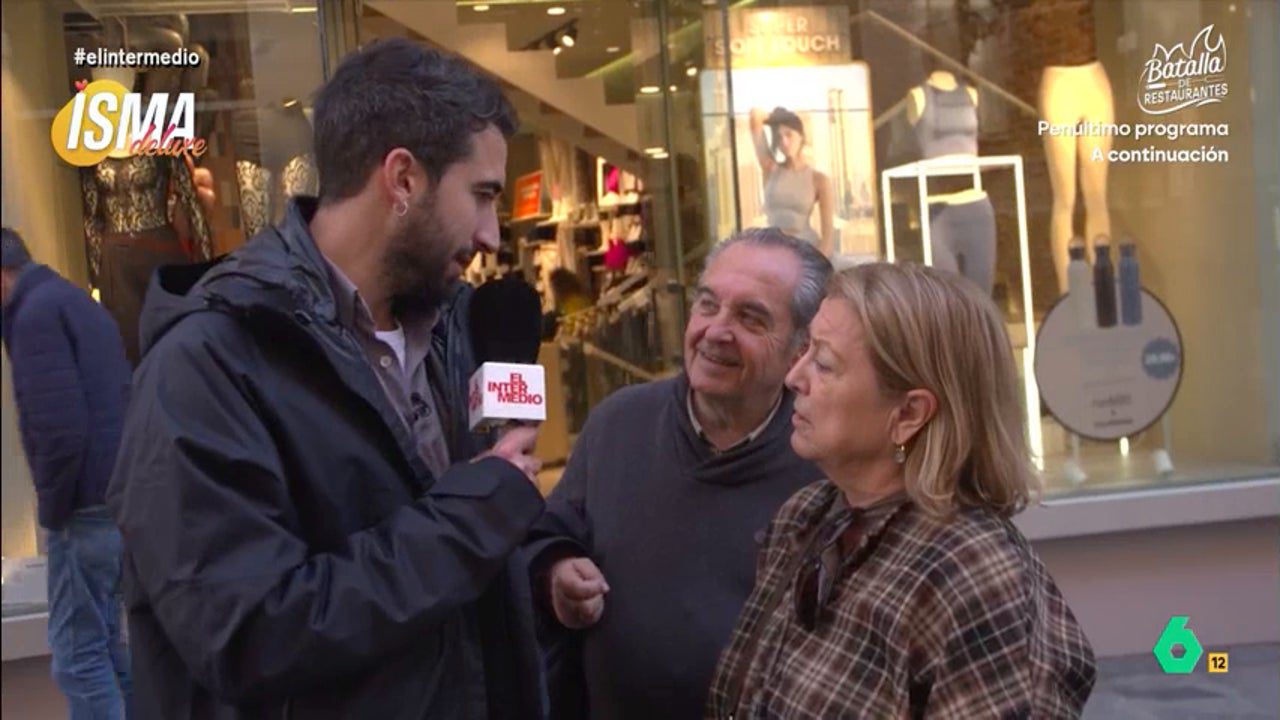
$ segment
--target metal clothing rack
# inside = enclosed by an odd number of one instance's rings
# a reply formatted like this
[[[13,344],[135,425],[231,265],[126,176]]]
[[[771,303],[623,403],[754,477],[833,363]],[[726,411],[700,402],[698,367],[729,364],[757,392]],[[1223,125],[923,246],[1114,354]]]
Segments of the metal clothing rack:
[[[973,176],[975,190],[983,190],[981,171],[991,169],[1012,169],[1015,177],[1015,195],[1017,211],[1025,336],[1025,349],[1021,356],[1028,417],[1028,438],[1037,468],[1043,469],[1044,460],[1042,428],[1040,418],[1040,397],[1034,374],[1035,339],[1026,208],[1025,176],[1022,157],[1015,155],[995,156],[952,156],[921,160],[884,170],[881,175],[886,249],[885,256],[888,262],[895,262],[894,229],[891,198],[891,182],[898,179],[915,180],[918,187],[924,263],[929,266],[933,263],[928,205],[928,177]]]

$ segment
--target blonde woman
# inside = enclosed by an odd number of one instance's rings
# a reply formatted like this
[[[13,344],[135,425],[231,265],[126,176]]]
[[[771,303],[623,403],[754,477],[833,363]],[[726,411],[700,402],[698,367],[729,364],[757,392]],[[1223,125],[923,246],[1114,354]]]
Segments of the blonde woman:
[[[1079,716],[1094,683],[1095,665],[1091,647],[1046,569],[1009,518],[1029,502],[1034,478],[1025,444],[1017,377],[1004,327],[989,300],[963,279],[917,265],[869,264],[836,274],[810,330],[812,343],[786,379],[795,394],[792,448],[821,467],[827,479],[802,490],[783,506],[768,529],[758,562],[756,585],[717,668],[706,711],[707,718],[818,717],[1058,718]]]

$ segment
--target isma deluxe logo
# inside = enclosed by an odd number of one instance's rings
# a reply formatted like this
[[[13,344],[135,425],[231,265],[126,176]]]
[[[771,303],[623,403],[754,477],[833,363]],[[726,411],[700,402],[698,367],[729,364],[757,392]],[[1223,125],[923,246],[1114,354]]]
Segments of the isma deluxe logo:
[[[77,93],[57,114],[51,126],[50,137],[55,152],[69,164],[81,167],[93,166],[108,157],[124,157],[132,155],[202,155],[206,150],[206,140],[195,137],[194,93],[153,93],[144,100],[142,93],[130,92],[114,79],[76,82]]]

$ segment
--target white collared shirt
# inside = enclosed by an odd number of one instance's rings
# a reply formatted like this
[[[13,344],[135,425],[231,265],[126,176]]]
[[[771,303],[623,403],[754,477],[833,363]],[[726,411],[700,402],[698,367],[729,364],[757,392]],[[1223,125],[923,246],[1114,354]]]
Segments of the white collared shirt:
[[[693,427],[699,438],[711,446],[713,453],[718,454],[729,451],[750,443],[763,433],[773,419],[781,405],[783,392],[779,392],[774,404],[771,410],[762,423],[740,440],[724,450],[717,449],[705,433],[703,428],[696,415],[692,399],[692,388],[686,394],[687,410]]]

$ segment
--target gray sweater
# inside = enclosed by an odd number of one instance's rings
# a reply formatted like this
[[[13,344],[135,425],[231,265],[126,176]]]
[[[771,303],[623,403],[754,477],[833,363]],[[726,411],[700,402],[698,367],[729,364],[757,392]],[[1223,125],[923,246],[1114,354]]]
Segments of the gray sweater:
[[[687,380],[683,377],[620,389],[593,411],[543,517],[533,528],[528,549],[551,661],[552,718],[699,718],[716,663],[753,586],[759,535],[786,498],[822,476],[816,467],[796,456],[790,446],[792,396],[787,392],[768,427],[750,443],[718,455],[695,432],[686,409]],[[550,614],[545,575],[551,562],[568,555],[587,555],[601,568],[611,588],[601,621],[585,632],[569,632]],[[580,645],[581,669],[566,660],[577,660]]]

